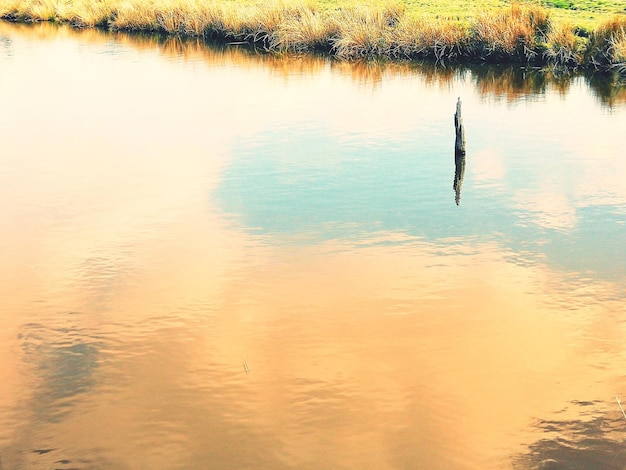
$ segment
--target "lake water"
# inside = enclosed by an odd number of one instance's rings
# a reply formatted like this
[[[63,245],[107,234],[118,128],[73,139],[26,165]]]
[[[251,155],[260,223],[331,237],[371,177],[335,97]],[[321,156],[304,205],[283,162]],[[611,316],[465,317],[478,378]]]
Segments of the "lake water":
[[[626,419],[617,400],[626,397],[626,92],[593,76],[567,76],[516,69],[453,69],[384,64],[348,64],[317,58],[266,56],[233,45],[210,49],[198,43],[34,25],[0,24],[0,469],[447,469],[624,468],[626,464]],[[467,147],[465,167],[455,195],[454,112],[458,96],[462,98]]]

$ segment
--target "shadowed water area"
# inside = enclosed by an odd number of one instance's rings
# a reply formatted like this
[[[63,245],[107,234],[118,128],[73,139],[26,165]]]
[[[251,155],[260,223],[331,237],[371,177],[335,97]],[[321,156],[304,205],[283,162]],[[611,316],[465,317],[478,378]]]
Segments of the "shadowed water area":
[[[0,469],[339,469],[371,468],[382,469],[621,469],[626,467],[626,419],[615,397],[626,397],[626,164],[624,149],[626,94],[613,77],[559,74],[519,69],[451,69],[403,64],[349,64],[311,57],[275,57],[232,46],[210,47],[196,42],[0,22]],[[455,163],[453,117],[458,96],[462,99],[467,150],[464,164]]]

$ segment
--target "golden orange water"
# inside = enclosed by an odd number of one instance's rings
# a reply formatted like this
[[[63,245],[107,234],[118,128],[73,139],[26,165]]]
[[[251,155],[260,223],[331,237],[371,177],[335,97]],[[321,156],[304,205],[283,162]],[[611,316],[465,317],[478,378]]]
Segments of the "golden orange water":
[[[626,421],[615,398],[626,393],[625,303],[626,167],[620,143],[626,115],[618,89],[609,105],[579,78],[564,90],[561,84],[518,86],[503,73],[490,89],[478,74],[327,62],[323,59],[258,56],[233,47],[214,50],[203,45],[36,25],[27,27],[0,23],[0,236],[0,469],[95,468],[118,469],[223,468],[421,468],[434,469],[558,467],[624,468]],[[452,116],[457,95],[464,96],[469,158],[460,207],[454,205],[452,154],[439,159],[440,140],[453,149]]]

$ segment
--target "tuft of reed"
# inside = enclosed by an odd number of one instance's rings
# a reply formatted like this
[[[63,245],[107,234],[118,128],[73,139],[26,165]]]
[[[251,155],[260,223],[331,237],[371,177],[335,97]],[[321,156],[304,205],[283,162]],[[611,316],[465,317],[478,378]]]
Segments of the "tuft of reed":
[[[58,16],[61,21],[67,21],[76,27],[81,28],[106,27],[114,13],[110,4],[105,0],[95,0],[93,1],[87,1],[77,2],[72,10],[68,12],[63,12]]]
[[[14,0],[10,1],[5,1],[0,3],[0,17],[18,21],[30,22],[41,21],[55,21],[58,16],[58,11],[63,9],[62,5],[59,5],[56,0]]]
[[[579,66],[582,62],[582,53],[585,42],[585,39],[577,35],[573,26],[570,23],[564,22],[562,23],[554,24],[546,36],[546,50],[543,56],[551,63],[560,66]]]
[[[600,66],[608,66],[620,68],[621,71],[626,72],[626,17],[622,16],[615,16],[599,25],[591,34],[586,52],[586,58],[588,63],[597,68]]]
[[[157,31],[159,27],[157,19],[157,12],[152,3],[139,3],[135,4],[127,3],[119,3],[116,7],[113,15],[109,22],[111,29],[115,30],[138,31]]]
[[[261,5],[241,5],[231,9],[221,5],[222,15],[215,31],[221,32],[224,36],[257,44],[268,44],[271,40],[272,35],[278,28],[282,21],[283,15],[290,13],[282,9],[280,5],[276,4],[270,4],[265,6]]]
[[[369,7],[361,5],[356,5],[340,10],[334,14],[332,20],[337,27],[336,37],[332,39],[332,48],[337,56],[345,58],[355,58],[388,55],[391,47],[390,40],[390,30],[399,20],[396,9],[389,10],[384,6]]]
[[[473,37],[473,50],[481,59],[501,61],[507,58],[525,62],[532,62],[543,52],[546,35],[550,28],[551,23],[548,10],[537,6],[521,6],[514,3],[509,10],[502,10],[495,13],[485,12],[479,14],[472,23]]]
[[[467,52],[470,45],[467,27],[458,22],[447,20],[441,20],[437,22],[433,22],[421,17],[407,17],[402,19],[392,33],[392,54],[396,57],[412,59],[420,57],[433,58],[438,62],[447,59],[452,60],[461,56]]]
[[[323,51],[329,51],[332,47],[334,39],[339,36],[339,25],[328,13],[308,6],[303,6],[298,9],[293,11],[289,14],[284,16],[276,31],[272,34],[272,39],[269,45],[270,49],[282,50],[296,52]]]

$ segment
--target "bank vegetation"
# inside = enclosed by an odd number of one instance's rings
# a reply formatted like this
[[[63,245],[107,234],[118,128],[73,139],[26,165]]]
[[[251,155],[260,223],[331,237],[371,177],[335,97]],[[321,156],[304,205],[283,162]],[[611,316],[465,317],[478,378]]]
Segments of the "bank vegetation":
[[[409,3],[395,0],[364,3],[327,0],[245,0],[0,0],[0,17],[6,20],[23,22],[48,21],[70,24],[78,28],[100,27],[112,30],[150,32],[249,43],[273,52],[322,52],[342,58],[383,58],[405,60],[430,59],[441,62],[472,62],[517,63],[616,70],[626,75],[626,15],[618,13],[586,29],[552,15],[553,10],[534,3],[520,4],[514,3],[505,8],[489,8],[467,17],[424,15]]]

